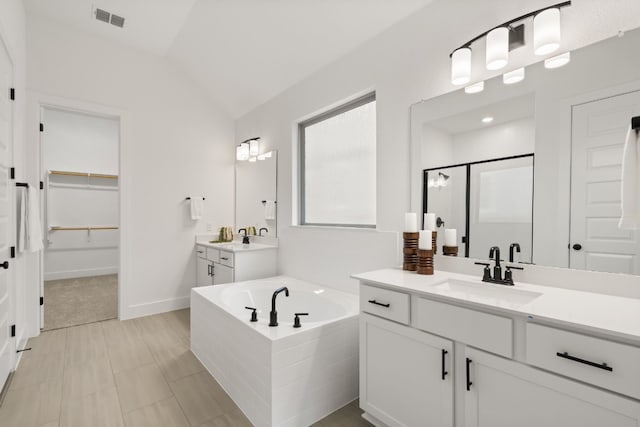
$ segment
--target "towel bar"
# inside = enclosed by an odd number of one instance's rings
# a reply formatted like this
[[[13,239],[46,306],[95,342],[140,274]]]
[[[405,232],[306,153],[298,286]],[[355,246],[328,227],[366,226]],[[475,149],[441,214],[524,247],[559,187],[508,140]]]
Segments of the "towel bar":
[[[635,116],[637,117],[632,117],[631,121],[631,125],[632,129],[637,130],[635,131],[640,130],[640,116]]]
[[[186,197],[185,200],[191,200],[191,197]],[[204,197],[202,197],[202,200],[206,200],[206,198]]]
[[[261,203],[264,204],[268,201],[266,200],[262,200]],[[275,203],[277,203],[277,201],[272,202]]]
[[[29,184],[27,183],[16,182],[16,187],[20,187],[29,188]]]

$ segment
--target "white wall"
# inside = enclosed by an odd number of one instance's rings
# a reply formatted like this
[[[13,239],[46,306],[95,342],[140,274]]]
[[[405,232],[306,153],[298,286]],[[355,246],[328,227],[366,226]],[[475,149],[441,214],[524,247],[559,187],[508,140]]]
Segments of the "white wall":
[[[0,3],[0,35],[6,44],[13,62],[13,78],[16,91],[16,99],[13,110],[14,116],[14,137],[13,158],[16,169],[16,177],[18,181],[25,181],[25,155],[26,91],[26,37],[25,32],[26,28],[24,8],[22,0],[5,0]],[[14,312],[10,314],[16,325],[16,335],[15,348],[23,348],[29,335],[28,324],[28,301],[35,302],[35,295],[30,294],[25,285],[32,270],[29,266],[38,261],[37,255],[24,254],[11,261],[10,274],[13,274],[13,279],[15,284],[13,297],[14,301]]]
[[[234,202],[233,185],[234,143],[233,121],[214,104],[203,92],[165,59],[30,16],[28,26],[29,87],[33,94],[31,101],[34,106],[43,99],[55,104],[55,97],[96,106],[105,106],[122,112],[121,157],[120,171],[122,206],[120,222],[121,230],[121,319],[188,306],[189,288],[195,283],[194,234],[207,232],[207,223],[213,229],[233,223]],[[204,218],[194,223],[189,217],[187,196],[206,196]],[[37,118],[37,109],[29,116],[35,129]],[[37,135],[33,135],[30,145],[37,145]]]
[[[119,188],[117,179],[95,178],[48,174],[52,170],[115,175],[119,174],[119,141],[120,125],[117,119],[54,109],[45,108],[42,114],[46,132],[42,134],[43,175],[46,181],[44,198],[45,202],[44,231],[45,235],[44,268],[44,280],[51,280],[114,274],[118,272],[118,256],[119,234],[118,229],[82,231],[69,230],[49,231],[51,226],[119,226]]]
[[[388,252],[390,244],[382,230],[397,232],[402,229],[403,213],[410,207],[410,137],[409,106],[422,99],[427,99],[454,89],[449,82],[449,52],[468,39],[527,10],[547,6],[548,2],[539,1],[515,2],[507,0],[480,2],[452,0],[434,2],[337,61],[320,70],[238,120],[236,126],[238,141],[260,134],[274,148],[279,149],[280,161],[278,184],[280,246],[279,267],[282,272],[329,285],[354,290],[356,285],[347,277],[350,273],[396,265],[398,256],[382,256],[381,251]],[[377,216],[378,230],[358,235],[346,230],[326,229],[320,237],[316,230],[291,226],[295,221],[296,198],[291,179],[295,176],[295,123],[351,97],[365,93],[373,88],[377,92]],[[572,49],[592,41],[591,37],[608,37],[603,26],[570,36]],[[624,15],[616,21],[619,26],[631,25],[634,18],[624,12],[633,6],[633,2],[625,2],[621,11]],[[597,1],[582,4],[590,14],[597,9]],[[536,58],[515,59],[514,66],[531,63]],[[307,260],[323,253],[324,258],[316,258],[314,264]],[[595,14],[584,23],[599,17]],[[487,78],[489,74],[473,78]],[[303,263],[307,268],[298,268]]]

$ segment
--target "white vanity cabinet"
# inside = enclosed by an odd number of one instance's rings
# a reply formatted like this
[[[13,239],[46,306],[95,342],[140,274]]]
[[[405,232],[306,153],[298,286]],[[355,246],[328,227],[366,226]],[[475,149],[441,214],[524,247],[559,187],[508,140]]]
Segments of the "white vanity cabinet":
[[[534,316],[469,305],[463,300],[445,300],[399,286],[389,286],[360,279],[360,405],[368,419],[377,426],[436,427],[605,427],[640,427],[640,347],[535,322]]]
[[[636,427],[640,425],[640,407],[637,401],[608,392],[516,362],[495,356],[488,353],[467,347],[465,357],[469,364],[469,377],[465,376],[465,387],[469,383],[468,390],[465,390],[465,427],[489,426],[494,427],[602,427],[606,426],[625,427]]]
[[[453,348],[452,342],[399,324],[363,313],[360,318],[360,405],[364,410],[389,426],[434,426],[449,427],[453,426],[453,382],[451,368]]]
[[[224,249],[205,245],[196,244],[196,286],[216,285],[275,276],[276,272],[276,259],[277,247],[264,248],[253,250],[251,248],[235,250],[231,249]]]

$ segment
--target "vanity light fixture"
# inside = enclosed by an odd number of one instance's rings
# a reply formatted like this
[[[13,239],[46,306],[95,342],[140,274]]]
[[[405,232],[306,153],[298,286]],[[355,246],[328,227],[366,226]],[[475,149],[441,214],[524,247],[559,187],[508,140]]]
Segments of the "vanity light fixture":
[[[244,161],[248,160],[249,156],[249,144],[245,142],[244,142],[237,146],[236,151],[236,159],[239,161]]]
[[[480,81],[480,82],[475,83],[465,87],[465,93],[470,94],[478,93],[483,91],[484,89],[484,81]]]
[[[507,85],[517,83],[523,80],[524,80],[525,74],[525,69],[523,68],[518,68],[518,69],[508,72],[503,75],[503,83]]]
[[[259,151],[259,145],[258,140],[260,140],[260,137],[255,137],[246,140],[240,143],[236,148],[236,161],[245,161],[250,160],[250,157],[254,157],[258,155]]]
[[[249,141],[249,152],[250,156],[257,156],[259,153],[259,139],[253,139]]]
[[[559,55],[545,59],[544,64],[545,68],[550,69],[558,68],[564,66],[570,62],[570,52],[566,52]]]
[[[467,84],[471,78],[471,45],[485,36],[486,50],[485,65],[488,70],[498,70],[504,68],[508,63],[510,51],[525,45],[524,35],[526,30],[523,21],[533,17],[533,46],[535,55],[547,55],[557,50],[560,46],[561,37],[560,20],[560,9],[571,5],[571,1],[566,1],[530,12],[501,24],[479,35],[460,46],[450,54],[451,62],[451,82],[455,85]],[[472,90],[465,89],[465,93],[477,93]]]
[[[489,116],[482,118],[481,122],[487,124],[492,122],[494,119],[493,117]]]

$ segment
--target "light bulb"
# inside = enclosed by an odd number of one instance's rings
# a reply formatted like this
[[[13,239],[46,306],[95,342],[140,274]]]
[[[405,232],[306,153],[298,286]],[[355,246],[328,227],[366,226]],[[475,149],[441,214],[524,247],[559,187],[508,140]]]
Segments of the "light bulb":
[[[534,49],[535,55],[542,56],[549,54],[555,51],[559,48],[561,39],[560,18],[560,8],[551,8],[543,11],[534,17],[533,23]]]
[[[250,141],[249,142],[249,155],[251,156],[255,156],[259,154],[259,140],[255,139]]]
[[[471,48],[460,48],[453,52],[451,59],[451,82],[455,85],[460,85],[468,83],[470,81],[471,69]]]
[[[490,31],[486,37],[486,68],[489,70],[497,70],[506,66],[508,62],[509,31],[507,27],[500,27]]]

